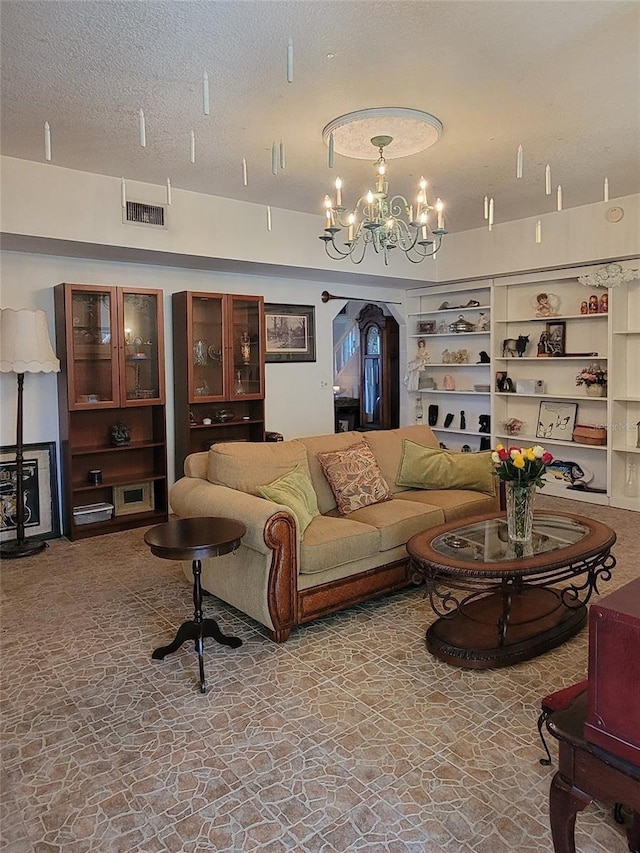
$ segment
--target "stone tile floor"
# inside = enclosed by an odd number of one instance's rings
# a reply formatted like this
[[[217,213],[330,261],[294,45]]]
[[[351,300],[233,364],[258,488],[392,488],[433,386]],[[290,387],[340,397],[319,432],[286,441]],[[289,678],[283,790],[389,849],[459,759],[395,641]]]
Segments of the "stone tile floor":
[[[163,661],[151,661],[151,650],[172,640],[177,625],[192,615],[192,595],[179,564],[152,557],[139,530],[73,543],[56,539],[41,556],[0,565],[2,630],[2,752],[0,849],[6,853],[90,853],[207,851],[333,853],[343,851],[434,853],[535,853],[552,850],[546,798],[554,768],[541,767],[536,724],[541,696],[585,677],[587,662],[587,632],[536,660],[494,671],[463,671],[435,660],[424,649],[424,630],[434,618],[421,589],[412,589],[332,616],[295,631],[286,644],[274,645],[260,626],[213,598],[206,598],[205,611],[218,619],[224,631],[242,637],[244,645],[236,651],[207,639],[204,657],[210,691],[198,693],[197,658],[190,643]],[[603,594],[637,575],[637,514],[548,498],[540,498],[539,508],[591,513],[617,529],[617,567]],[[576,837],[578,853],[624,853],[627,844],[609,809],[594,804],[578,816]]]

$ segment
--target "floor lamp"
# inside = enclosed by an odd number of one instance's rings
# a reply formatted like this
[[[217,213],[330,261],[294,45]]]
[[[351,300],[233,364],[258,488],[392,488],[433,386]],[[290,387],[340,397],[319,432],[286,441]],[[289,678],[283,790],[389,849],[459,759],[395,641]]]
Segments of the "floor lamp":
[[[5,542],[0,545],[0,558],[9,559],[34,555],[47,548],[46,542],[37,539],[25,540],[25,518],[23,467],[23,389],[25,373],[59,372],[60,364],[50,342],[46,315],[43,310],[15,309],[0,309],[0,372],[17,374],[16,481],[16,540]]]

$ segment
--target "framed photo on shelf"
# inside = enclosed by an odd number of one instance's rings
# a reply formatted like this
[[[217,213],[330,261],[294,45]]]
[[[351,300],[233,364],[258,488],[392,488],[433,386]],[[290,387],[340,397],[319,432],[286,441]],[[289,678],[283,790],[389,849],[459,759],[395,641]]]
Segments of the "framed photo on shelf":
[[[348,432],[354,430],[355,426],[355,414],[343,414],[337,416],[337,432],[342,433]]]
[[[151,480],[140,483],[113,487],[114,515],[119,516],[149,511],[155,509],[153,489]]]
[[[284,362],[316,362],[315,326],[315,306],[265,304],[265,359],[267,363]]]
[[[426,320],[424,321],[419,321],[417,325],[417,334],[436,334],[436,324],[435,320]]]
[[[547,343],[550,357],[561,357],[565,355],[566,347],[566,323],[563,321],[551,321],[546,323]]]
[[[37,536],[42,539],[56,538],[60,536],[60,529],[56,453],[56,442],[23,445],[23,490],[25,510],[25,537]],[[17,524],[16,511],[16,450],[15,446],[0,447],[0,541],[14,539]]]
[[[558,440],[571,441],[576,419],[578,404],[574,403],[547,401],[540,401],[536,434],[536,438]]]

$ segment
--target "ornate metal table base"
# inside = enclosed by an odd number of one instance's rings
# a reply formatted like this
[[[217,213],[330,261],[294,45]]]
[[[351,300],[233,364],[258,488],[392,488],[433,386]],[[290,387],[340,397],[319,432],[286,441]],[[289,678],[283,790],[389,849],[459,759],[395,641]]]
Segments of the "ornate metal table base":
[[[467,603],[452,615],[438,619],[426,632],[426,648],[435,656],[451,665],[472,669],[485,669],[511,665],[534,657],[560,645],[580,631],[587,621],[587,608],[583,605],[568,609],[562,602],[558,590],[525,586],[511,595],[508,625],[503,639],[498,629],[504,610],[503,593],[495,592]]]
[[[152,654],[153,659],[162,660],[165,656],[178,650],[182,644],[188,640],[194,640],[194,646],[197,653],[199,662],[200,692],[205,694],[206,688],[203,653],[203,641],[205,637],[213,638],[219,643],[236,649],[242,645],[241,639],[223,634],[215,620],[208,618],[203,620],[202,615],[201,560],[193,560],[192,567],[194,578],[194,619],[183,623],[178,630],[176,636],[171,644],[155,649]]]

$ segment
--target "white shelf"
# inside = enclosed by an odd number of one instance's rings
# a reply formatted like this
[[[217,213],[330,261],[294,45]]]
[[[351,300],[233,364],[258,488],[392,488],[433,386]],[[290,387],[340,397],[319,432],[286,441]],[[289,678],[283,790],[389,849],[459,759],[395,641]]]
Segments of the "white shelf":
[[[556,363],[561,363],[571,361],[584,361],[590,359],[597,361],[608,361],[608,356],[590,355],[582,356],[541,357],[502,357],[495,356],[493,361],[501,361],[517,363],[519,362]]]
[[[407,337],[416,338],[432,338],[453,337],[457,338],[481,335],[487,336],[491,333],[488,329],[487,331],[459,332],[433,333],[412,334]]]
[[[585,402],[598,402],[607,403],[607,397],[589,397],[585,395],[553,394],[529,394],[517,392],[500,392],[496,391],[495,394],[500,397],[522,397],[544,399],[552,399],[560,401],[567,400]]]
[[[640,447],[626,446],[615,446],[615,444],[612,448],[615,452],[626,453],[635,453],[640,454]]]
[[[478,306],[461,306],[457,308],[439,309],[430,310],[412,313],[408,313],[406,317],[421,317],[439,314],[445,314],[458,313],[462,311],[485,311],[490,310],[491,306],[489,305],[480,305]]]
[[[490,396],[490,392],[478,392],[471,390],[456,390],[434,389],[419,389],[415,392],[410,392],[410,393],[433,394],[457,395],[476,396]]]
[[[438,362],[440,363],[433,362],[435,363],[428,363],[425,369],[426,370],[432,367],[459,368],[490,368],[491,366],[490,362],[468,363],[459,363],[461,362],[450,363]]]
[[[511,318],[495,321],[498,323],[507,324],[518,323],[541,322],[550,322],[579,319],[577,320],[597,319],[609,317],[606,313],[592,314],[574,314],[554,315],[546,317],[533,317]]]
[[[611,398],[615,402],[630,403],[636,403],[640,402],[640,397],[634,396],[616,396]]]
[[[616,335],[626,336],[627,335],[640,335],[640,330],[628,330],[624,331],[614,331],[613,334]]]
[[[469,430],[454,429],[450,428],[443,428],[434,426],[430,428],[433,430],[431,431],[438,432],[448,433],[452,434],[467,435],[474,437],[485,437],[489,438],[491,436],[487,433],[482,433],[477,431]]]
[[[516,435],[509,435],[505,433],[496,433],[496,438],[507,441],[512,444],[517,442],[519,444],[526,443],[536,445],[548,445],[585,448],[590,450],[607,451],[607,445],[592,445],[568,440],[544,438],[520,434]],[[504,441],[499,442],[504,444]]]

